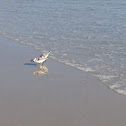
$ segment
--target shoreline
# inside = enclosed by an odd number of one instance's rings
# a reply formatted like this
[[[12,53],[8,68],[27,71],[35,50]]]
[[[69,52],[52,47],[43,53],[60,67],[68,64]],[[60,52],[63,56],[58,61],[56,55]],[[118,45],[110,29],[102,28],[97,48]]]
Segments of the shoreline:
[[[31,58],[41,55],[36,50],[31,47],[23,45],[22,44],[13,42],[13,40],[10,40],[1,36],[0,37],[1,44],[0,49],[1,51],[0,56],[3,60],[0,63],[1,67],[0,76],[1,76],[0,83],[0,113],[0,125],[5,126],[52,126],[106,126],[125,126],[126,124],[125,118],[126,114],[125,108],[126,104],[125,96],[116,93],[109,89],[96,78],[89,74],[78,70],[70,66],[67,66],[56,61],[52,59],[47,59],[46,66],[48,70],[48,73],[44,75],[33,75],[33,73],[38,67],[34,65],[25,65],[25,63],[30,63]]]

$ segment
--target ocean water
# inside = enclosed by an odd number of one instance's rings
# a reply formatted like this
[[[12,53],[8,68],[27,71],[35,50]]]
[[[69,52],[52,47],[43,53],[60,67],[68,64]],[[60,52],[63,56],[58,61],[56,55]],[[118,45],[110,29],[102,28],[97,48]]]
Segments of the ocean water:
[[[10,0],[0,0],[0,35],[13,40],[20,43],[28,45],[33,47],[41,52],[51,50],[51,58],[63,63],[74,67],[82,71],[87,72],[97,77],[107,86],[112,90],[124,95],[126,95],[126,0],[77,0]]]

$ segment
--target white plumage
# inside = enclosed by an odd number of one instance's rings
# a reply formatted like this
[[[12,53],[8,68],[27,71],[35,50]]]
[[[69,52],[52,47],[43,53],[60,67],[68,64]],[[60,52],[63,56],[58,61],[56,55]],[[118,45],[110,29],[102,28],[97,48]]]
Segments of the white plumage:
[[[39,58],[35,58],[32,60],[33,62],[41,64],[42,62],[42,64],[47,60],[49,55],[51,52],[51,51],[47,52],[46,52],[42,54]]]

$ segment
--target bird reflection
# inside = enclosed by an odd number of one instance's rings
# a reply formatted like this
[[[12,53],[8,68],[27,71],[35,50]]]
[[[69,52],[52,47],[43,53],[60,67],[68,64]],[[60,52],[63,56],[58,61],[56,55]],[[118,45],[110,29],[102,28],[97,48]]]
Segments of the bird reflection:
[[[35,71],[33,71],[33,74],[36,75],[42,75],[47,74],[48,70],[48,68],[44,65],[39,65]]]

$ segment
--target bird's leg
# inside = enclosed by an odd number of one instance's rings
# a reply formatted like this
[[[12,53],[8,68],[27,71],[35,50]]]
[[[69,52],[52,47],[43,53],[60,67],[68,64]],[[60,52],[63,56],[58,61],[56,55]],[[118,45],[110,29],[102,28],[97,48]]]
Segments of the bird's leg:
[[[43,65],[40,63],[39,66],[40,67]]]
[[[41,64],[37,64],[37,69],[40,68]]]
[[[42,64],[42,66],[45,66],[45,62],[46,62],[45,60]]]

